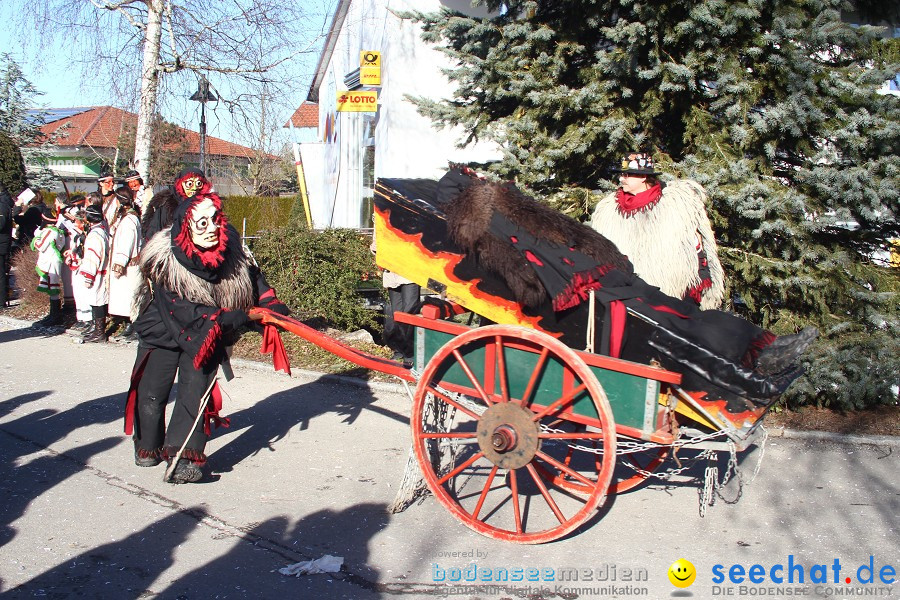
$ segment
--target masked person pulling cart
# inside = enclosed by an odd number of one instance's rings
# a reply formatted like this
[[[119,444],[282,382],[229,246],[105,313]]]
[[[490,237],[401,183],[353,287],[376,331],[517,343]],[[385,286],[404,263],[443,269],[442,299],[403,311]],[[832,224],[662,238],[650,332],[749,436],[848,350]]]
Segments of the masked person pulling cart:
[[[140,313],[132,326],[140,339],[125,411],[125,434],[133,434],[136,465],[149,467],[178,458],[171,475],[174,483],[197,482],[202,476],[202,467],[208,459],[204,453],[212,422],[227,426],[227,419],[220,418],[221,396],[215,380],[218,367],[227,361],[227,349],[237,341],[242,329],[250,323],[249,309],[257,305],[285,315],[289,312],[243,249],[238,232],[228,223],[221,201],[201,170],[187,170],[176,179],[175,192],[181,201],[174,210],[171,223],[154,234],[142,250],[140,264],[145,280],[135,299]],[[177,374],[178,380],[176,399],[168,427],[165,423],[165,407]]]

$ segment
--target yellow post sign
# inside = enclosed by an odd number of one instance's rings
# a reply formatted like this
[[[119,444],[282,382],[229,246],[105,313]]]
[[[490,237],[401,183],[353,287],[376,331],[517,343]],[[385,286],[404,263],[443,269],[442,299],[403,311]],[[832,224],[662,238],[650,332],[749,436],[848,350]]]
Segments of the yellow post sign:
[[[381,86],[381,52],[364,50],[360,52],[360,84],[363,86]]]
[[[377,91],[337,91],[337,112],[377,112]]]
[[[360,67],[376,67],[380,68],[381,55],[380,52],[364,50],[360,52]]]

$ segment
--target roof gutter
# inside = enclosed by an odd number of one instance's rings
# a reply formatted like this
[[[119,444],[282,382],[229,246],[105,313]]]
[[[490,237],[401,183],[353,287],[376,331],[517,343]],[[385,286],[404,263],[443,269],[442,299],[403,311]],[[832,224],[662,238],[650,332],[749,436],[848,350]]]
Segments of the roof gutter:
[[[339,0],[324,47],[318,62],[315,75],[310,87],[307,97],[308,101],[318,103],[319,88],[324,80],[326,70],[331,58],[352,0]]]

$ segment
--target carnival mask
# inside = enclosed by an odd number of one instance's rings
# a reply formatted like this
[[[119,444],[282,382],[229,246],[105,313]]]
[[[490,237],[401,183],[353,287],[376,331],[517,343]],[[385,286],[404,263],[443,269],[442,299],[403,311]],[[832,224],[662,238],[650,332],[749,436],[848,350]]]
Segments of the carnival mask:
[[[203,187],[203,180],[197,176],[184,178],[180,183],[182,188],[183,194],[186,198],[190,198],[197,194],[197,192]]]
[[[219,240],[220,214],[218,209],[212,199],[206,198],[195,205],[191,211],[188,218],[191,236],[191,240],[196,247],[206,250],[213,248],[217,245]]]

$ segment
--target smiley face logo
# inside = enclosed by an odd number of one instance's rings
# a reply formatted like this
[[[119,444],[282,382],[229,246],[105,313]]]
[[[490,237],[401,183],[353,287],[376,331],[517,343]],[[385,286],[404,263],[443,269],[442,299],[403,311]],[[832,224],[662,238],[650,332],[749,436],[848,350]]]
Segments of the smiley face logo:
[[[694,581],[696,577],[696,569],[692,563],[685,559],[681,558],[673,563],[669,568],[668,573],[668,578],[673,585],[680,588],[685,588],[691,585]]]

